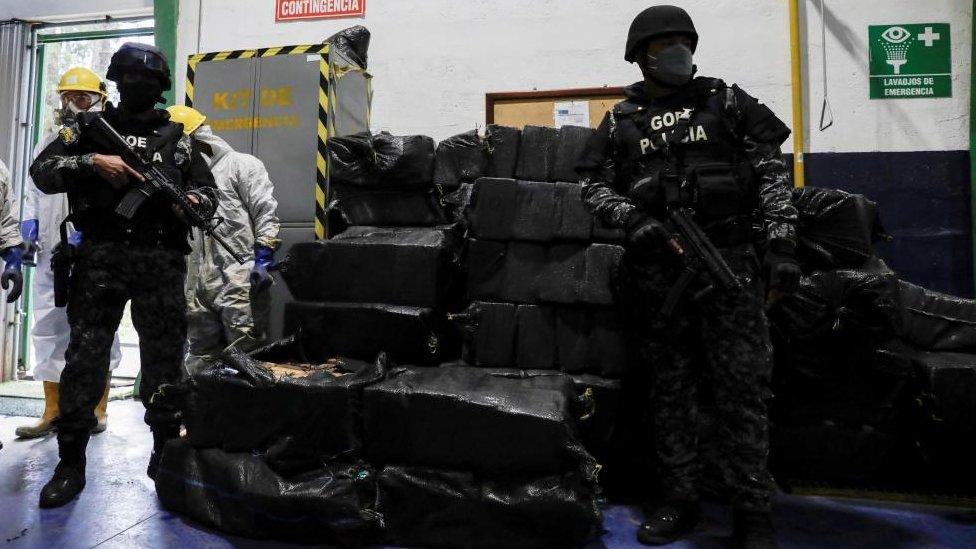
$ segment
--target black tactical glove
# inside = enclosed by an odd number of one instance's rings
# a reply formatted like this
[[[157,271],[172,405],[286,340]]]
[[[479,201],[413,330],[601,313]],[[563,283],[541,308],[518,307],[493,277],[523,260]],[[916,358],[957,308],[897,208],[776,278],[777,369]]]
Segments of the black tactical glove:
[[[5,290],[9,290],[6,300],[9,303],[16,301],[20,296],[22,292],[23,280],[23,276],[20,270],[10,269],[6,269],[0,276],[0,286]]]
[[[770,242],[764,257],[764,269],[769,291],[784,295],[794,294],[798,290],[801,274],[801,270],[795,256],[795,244],[790,241],[777,239]]]
[[[682,249],[666,226],[656,219],[637,210],[631,213],[626,225],[627,239],[628,243],[637,248],[648,251],[659,251],[663,245],[667,245],[673,251],[679,255],[683,253]]]

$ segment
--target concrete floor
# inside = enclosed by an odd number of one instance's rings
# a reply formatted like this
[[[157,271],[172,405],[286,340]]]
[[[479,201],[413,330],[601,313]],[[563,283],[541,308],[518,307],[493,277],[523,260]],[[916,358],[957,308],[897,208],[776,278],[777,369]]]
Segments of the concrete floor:
[[[217,548],[298,547],[293,545],[247,540],[219,534],[166,512],[159,507],[152,482],[144,475],[152,439],[142,420],[143,410],[139,401],[112,401],[109,406],[109,431],[94,437],[88,452],[88,485],[77,501],[61,509],[41,511],[36,505],[38,492],[49,477],[58,459],[54,437],[32,441],[13,440],[13,429],[28,419],[0,415],[0,438],[6,446],[0,451],[0,543],[3,547],[56,548],[126,547],[147,548]],[[976,548],[976,511],[971,510],[816,497],[782,496],[776,499],[774,520],[782,547],[909,548]],[[604,511],[607,534],[584,549],[639,547],[633,538],[641,519],[638,509],[614,505]],[[709,505],[702,528],[691,539],[671,547],[729,548],[730,522],[728,510]]]

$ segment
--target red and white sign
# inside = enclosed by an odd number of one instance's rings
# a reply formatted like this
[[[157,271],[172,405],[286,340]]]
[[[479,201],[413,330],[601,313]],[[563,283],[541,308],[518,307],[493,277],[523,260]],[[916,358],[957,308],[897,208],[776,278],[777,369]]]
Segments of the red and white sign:
[[[332,18],[357,17],[365,15],[366,0],[276,0],[276,21],[283,21],[305,19]]]

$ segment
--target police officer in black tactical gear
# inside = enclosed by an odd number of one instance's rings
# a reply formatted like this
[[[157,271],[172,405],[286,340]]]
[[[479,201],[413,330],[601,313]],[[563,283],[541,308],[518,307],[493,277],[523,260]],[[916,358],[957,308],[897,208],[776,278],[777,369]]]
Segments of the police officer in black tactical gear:
[[[189,229],[183,218],[184,212],[173,206],[162,192],[152,195],[129,220],[114,212],[122,197],[144,178],[123,161],[97,130],[67,124],[56,139],[36,159],[29,170],[35,183],[44,193],[68,193],[73,225],[81,234],[81,244],[62,242],[60,253],[73,249],[67,310],[71,333],[61,380],[60,415],[56,421],[60,462],[40,496],[40,507],[59,507],[71,501],[85,486],[85,453],[90,433],[97,423],[93,412],[106,385],[111,345],[127,302],[131,301],[132,321],[139,335],[142,378],[140,395],[146,408],[145,418],[155,440],[147,474],[154,476],[164,442],[179,435],[181,417],[171,389],[179,381],[186,329],[184,290]],[[113,56],[106,77],[117,83],[121,98],[119,106],[106,105],[103,115],[127,142],[165,171],[204,215],[212,215],[216,205],[215,183],[206,162],[191,139],[183,135],[181,125],[170,122],[167,111],[154,108],[171,85],[170,71],[164,55],[153,46],[126,42]]]
[[[639,65],[645,79],[626,88],[626,98],[606,115],[579,162],[583,198],[595,216],[628,232],[626,263],[639,325],[634,327],[641,342],[641,360],[652,373],[651,405],[655,452],[663,489],[637,534],[643,544],[666,544],[692,531],[700,520],[696,404],[699,380],[709,385],[718,409],[718,444],[723,476],[733,499],[736,541],[744,548],[775,547],[769,515],[772,480],[767,470],[768,422],[765,402],[771,373],[771,345],[765,309],[766,301],[796,290],[801,274],[795,258],[796,211],[791,202],[791,181],[779,147],[791,132],[769,109],[737,87],[714,78],[696,77],[692,60],[699,38],[689,14],[675,6],[654,6],[638,14],[630,29],[624,59]],[[670,315],[661,310],[689,259],[668,218],[674,208],[687,208],[738,279],[742,289],[722,290],[706,271],[695,275]]]

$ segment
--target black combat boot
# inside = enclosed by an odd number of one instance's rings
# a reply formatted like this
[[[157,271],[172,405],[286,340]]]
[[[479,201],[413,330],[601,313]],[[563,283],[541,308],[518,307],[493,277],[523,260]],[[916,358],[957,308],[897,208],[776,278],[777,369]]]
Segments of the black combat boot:
[[[778,549],[775,539],[774,532],[768,512],[736,509],[733,512],[733,536],[739,548],[746,549]]]
[[[51,479],[42,489],[39,500],[39,508],[53,508],[65,505],[76,498],[86,485],[85,472],[86,463],[85,452],[89,434],[76,435],[65,433],[59,433],[58,439],[60,460]]]
[[[174,428],[170,427],[162,428],[157,428],[152,431],[154,442],[152,451],[147,469],[147,474],[151,479],[155,480],[161,458],[163,453],[163,449],[167,441],[179,437],[179,426]]]
[[[640,543],[647,545],[662,545],[671,543],[693,531],[700,521],[701,515],[700,505],[697,501],[672,499],[666,500],[652,508],[647,515],[647,519],[638,529],[637,538]]]

